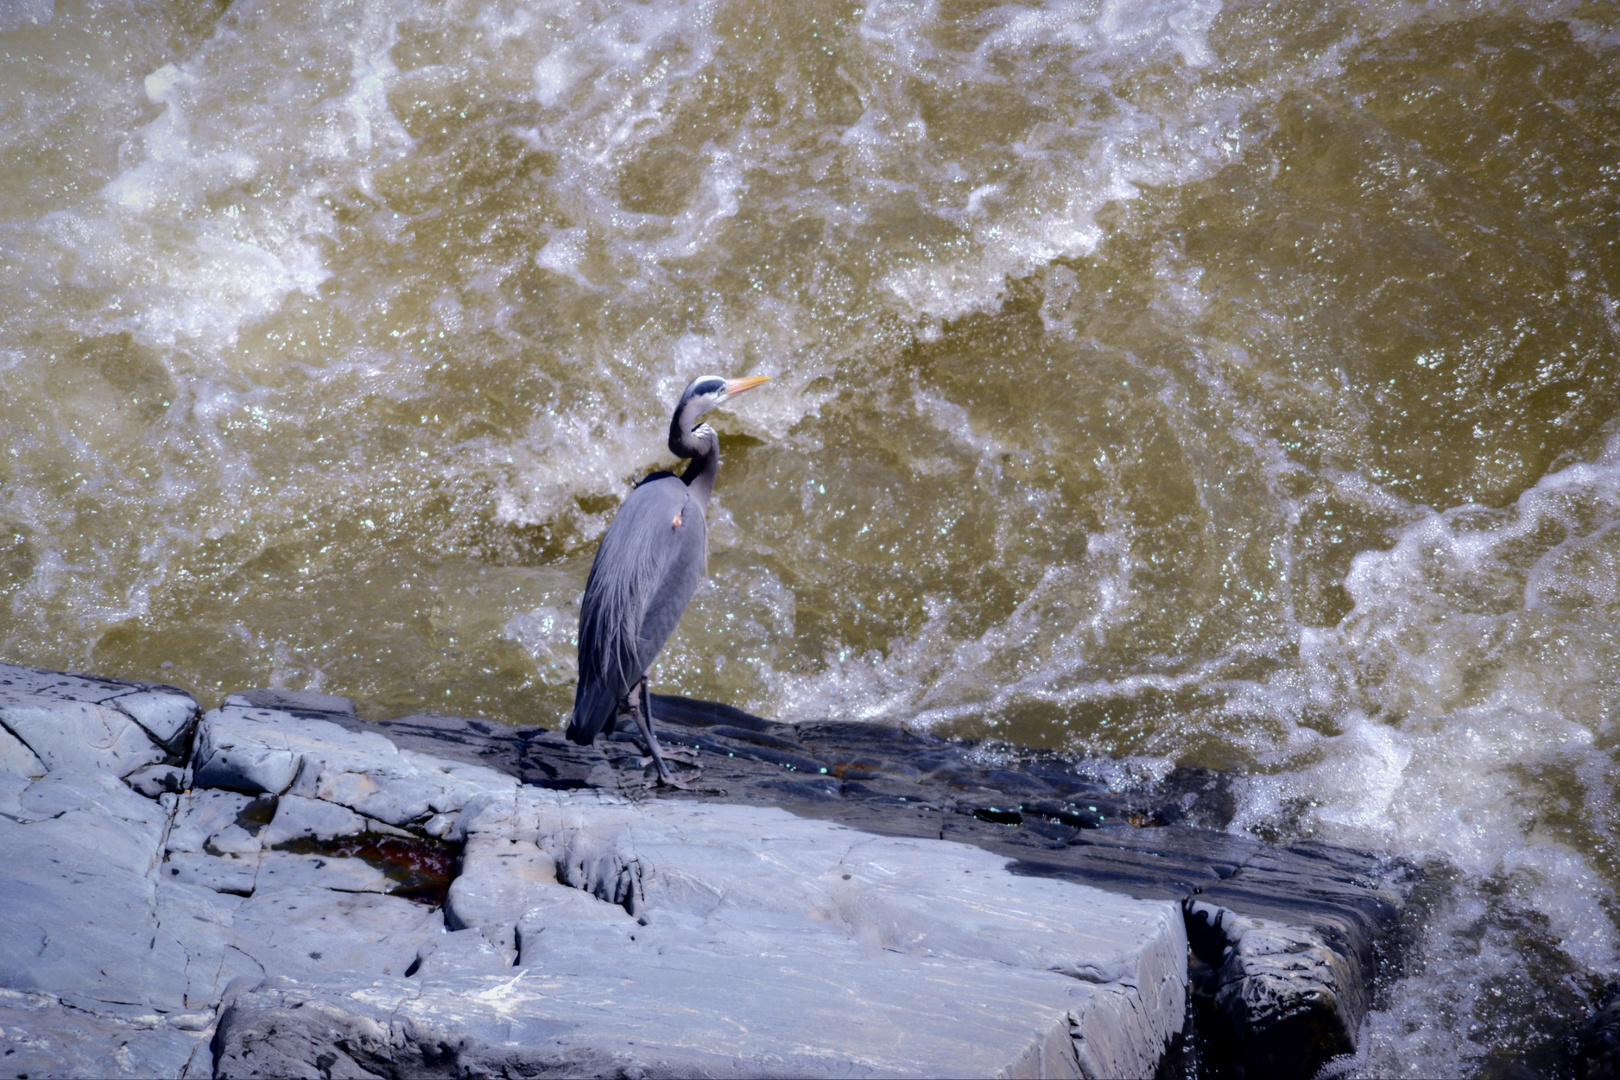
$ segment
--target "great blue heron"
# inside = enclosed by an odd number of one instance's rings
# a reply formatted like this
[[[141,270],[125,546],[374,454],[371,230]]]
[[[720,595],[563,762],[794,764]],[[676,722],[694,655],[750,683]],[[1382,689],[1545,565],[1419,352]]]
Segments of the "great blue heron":
[[[731,380],[702,375],[688,383],[672,416],[668,446],[677,457],[693,459],[680,477],[668,471],[651,474],[630,492],[601,540],[585,588],[579,625],[578,678],[573,713],[566,734],[576,744],[589,745],[603,730],[611,734],[621,709],[632,712],[663,784],[681,787],[665,762],[653,732],[647,673],[706,574],[707,548],[705,512],[719,469],[718,435],[708,424],[693,426],[698,417],[720,403],[768,380],[765,375]]]

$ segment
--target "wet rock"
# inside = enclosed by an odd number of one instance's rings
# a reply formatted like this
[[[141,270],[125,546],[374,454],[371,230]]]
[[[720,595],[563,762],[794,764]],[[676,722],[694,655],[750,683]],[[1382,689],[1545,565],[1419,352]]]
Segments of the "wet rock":
[[[116,706],[131,698],[167,707],[174,693],[146,685],[30,672],[9,688],[18,707],[64,718],[50,739],[44,722],[0,728],[0,852],[26,869],[0,883],[10,917],[0,932],[0,1028],[20,1026],[38,1072],[220,1076],[589,1073],[1151,1075],[1182,1030],[1191,993],[1224,1026],[1235,1065],[1277,1076],[1348,1046],[1365,1008],[1365,983],[1403,900],[1398,876],[1384,861],[1317,845],[1282,848],[1197,826],[1231,812],[1220,777],[1195,772],[1121,790],[1057,757],[856,724],[782,725],[698,701],[654,699],[668,742],[695,749],[724,796],[646,794],[634,742],[615,737],[581,749],[552,732],[425,714],[368,725],[343,698],[271,691],[236,693],[196,724],[190,786],[153,720]],[[108,1067],[77,1037],[123,1048]]]
[[[1620,1080],[1620,989],[1611,987],[1607,1000],[1600,1005],[1587,1020],[1579,1032],[1576,1058],[1580,1080]]]
[[[454,717],[428,713],[415,713],[400,718],[372,723],[334,719],[357,730],[376,730],[401,749],[425,752],[438,758],[478,765],[485,765],[514,776],[525,740],[544,734],[544,728],[514,727],[480,719]]]
[[[1234,1043],[1246,1075],[1284,1078],[1313,1076],[1331,1057],[1354,1052],[1357,1032],[1366,1010],[1366,987],[1346,955],[1330,947],[1316,928],[1294,926],[1239,915],[1207,903],[1190,901],[1186,908],[1197,955],[1214,970],[1208,986],[1204,989],[1228,1027],[1220,1041]]]
[[[237,692],[228,695],[223,704],[228,707],[269,709],[306,719],[323,719],[354,718],[357,714],[352,700],[345,697],[312,692],[275,689],[257,689]]]

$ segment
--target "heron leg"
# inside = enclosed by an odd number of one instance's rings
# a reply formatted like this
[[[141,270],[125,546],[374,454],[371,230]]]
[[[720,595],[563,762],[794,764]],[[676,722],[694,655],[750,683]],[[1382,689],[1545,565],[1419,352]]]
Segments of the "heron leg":
[[[635,698],[633,710],[636,722],[656,767],[660,783],[672,786],[679,786],[676,778],[665,762],[652,728],[650,702],[650,694],[645,676],[631,692]]]

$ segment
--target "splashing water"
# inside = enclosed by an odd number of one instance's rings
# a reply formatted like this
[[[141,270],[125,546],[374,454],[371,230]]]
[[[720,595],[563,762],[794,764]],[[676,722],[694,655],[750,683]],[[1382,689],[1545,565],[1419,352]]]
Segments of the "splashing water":
[[[1616,583],[1620,565],[1620,157],[1620,19],[1594,4],[869,1],[865,3],[273,0],[23,0],[0,11],[0,418],[0,637],[9,661],[174,681],[209,696],[264,683],[352,695],[373,715],[427,708],[556,725],[571,703],[576,602],[598,537],[630,482],[666,462],[667,409],[692,374],[772,374],[770,388],[717,415],[726,459],[711,516],[711,578],[654,672],[660,689],[725,700],[779,718],[855,717],[1110,755],[1152,772],[1179,761],[1241,771],[1240,828],[1394,849],[1453,875],[1408,973],[1371,1019],[1350,1073],[1430,1075],[1552,1068],[1563,1029],[1620,970],[1616,955]]]

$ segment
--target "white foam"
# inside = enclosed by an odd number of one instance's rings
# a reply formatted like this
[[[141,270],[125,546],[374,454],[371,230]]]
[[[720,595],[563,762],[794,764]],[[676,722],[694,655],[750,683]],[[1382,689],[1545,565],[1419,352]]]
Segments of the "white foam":
[[[549,683],[565,685],[573,681],[577,672],[577,643],[575,637],[578,615],[576,611],[549,605],[541,606],[512,616],[502,628],[503,635],[526,649],[535,661],[541,678]]]
[[[660,461],[656,425],[625,418],[609,422],[572,409],[536,418],[527,437],[514,446],[489,445],[490,464],[506,466],[511,479],[500,487],[495,509],[496,521],[508,524],[538,524],[568,517],[575,498],[581,494],[608,494],[628,491],[627,479],[636,472],[635,463]],[[569,447],[569,470],[557,470],[551,456],[558,447]],[[607,525],[605,516],[582,526],[593,539]]]
[[[934,87],[1006,92],[1008,64],[1039,72],[1066,86],[1071,102],[1053,106],[1053,83],[1032,82],[1032,92],[1042,95],[1041,111],[1058,114],[1008,147],[1009,178],[980,184],[957,195],[962,174],[957,162],[930,160],[924,140],[905,150],[912,165],[936,180],[924,197],[928,211],[956,224],[966,236],[965,256],[929,259],[890,271],[884,284],[909,311],[930,325],[999,303],[1008,277],[1026,276],[1056,260],[1092,254],[1105,236],[1096,216],[1107,204],[1135,199],[1142,185],[1174,186],[1205,177],[1235,156],[1234,133],[1244,110],[1256,102],[1251,91],[1187,94],[1172,112],[1139,104],[1115,86],[1142,67],[1170,60],[1191,74],[1217,63],[1206,37],[1220,3],[1095,4],[1083,0],[1036,6],[1002,5],[976,15],[969,24],[978,38],[970,53],[941,60],[930,48],[888,49],[904,56],[907,74]],[[893,168],[894,137],[861,139],[872,164]],[[922,26],[892,21],[887,35],[926,33]],[[996,213],[983,214],[986,197],[995,199]],[[1109,116],[1098,113],[1097,97],[1106,99]]]
[[[1573,465],[1542,478],[1504,512],[1465,506],[1425,516],[1400,532],[1392,549],[1359,554],[1345,583],[1356,606],[1338,626],[1301,635],[1300,670],[1313,705],[1338,709],[1344,734],[1317,740],[1309,749],[1316,762],[1302,769],[1296,747],[1278,746],[1270,757],[1276,774],[1254,782],[1239,818],[1244,825],[1276,818],[1285,799],[1310,801],[1310,822],[1329,839],[1442,858],[1475,880],[1508,879],[1549,920],[1560,948],[1593,971],[1618,971],[1614,927],[1604,910],[1614,897],[1602,877],[1560,838],[1535,826],[1547,800],[1569,801],[1600,830],[1609,815],[1608,754],[1597,741],[1609,728],[1611,629],[1620,614],[1613,582],[1620,542],[1620,449],[1617,439],[1593,462]],[[1574,786],[1538,778],[1547,772],[1581,778]],[[1284,714],[1296,708],[1277,698]]]
[[[581,269],[586,257],[586,247],[589,238],[587,230],[582,227],[552,229],[545,245],[533,257],[536,266],[565,276],[583,288],[595,291],[598,287],[584,275]]]
[[[297,80],[271,81],[261,97],[235,94],[247,72],[273,70],[275,62],[264,50],[260,10],[234,9],[198,55],[154,69],[144,80],[145,97],[162,111],[125,140],[119,154],[123,167],[101,190],[101,199],[49,216],[41,224],[41,239],[73,254],[75,286],[128,297],[121,323],[148,343],[215,350],[235,343],[242,329],[269,316],[294,292],[312,296],[330,275],[319,246],[335,233],[330,208],[321,199],[335,182],[369,188],[369,170],[410,145],[384,98],[394,32],[387,5],[371,4],[357,16],[314,8],[309,12],[318,32],[321,16],[346,18],[348,54],[321,57],[334,65],[323,73],[342,89],[300,116],[285,112],[275,98],[301,94]]]

